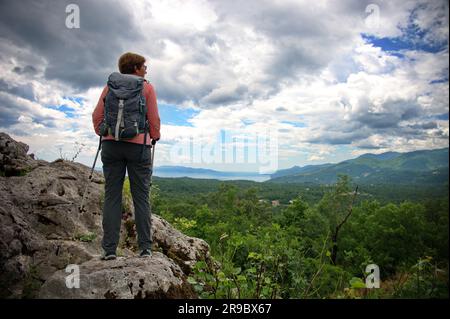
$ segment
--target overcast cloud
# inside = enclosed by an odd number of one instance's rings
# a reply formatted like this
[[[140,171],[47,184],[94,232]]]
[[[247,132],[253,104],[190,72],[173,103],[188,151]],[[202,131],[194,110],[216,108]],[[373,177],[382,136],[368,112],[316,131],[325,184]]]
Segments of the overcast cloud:
[[[96,137],[92,129],[91,115],[108,74],[116,70],[118,56],[127,51],[140,53],[148,59],[148,80],[155,86],[160,107],[167,107],[168,117],[175,108],[196,110],[180,124],[164,125],[170,118],[162,118],[162,136],[158,164],[176,164],[170,157],[170,147],[188,135],[203,141],[214,141],[217,129],[231,130],[248,134],[265,128],[278,129],[280,168],[311,163],[335,162],[367,152],[402,151],[448,147],[448,0],[423,1],[286,1],[205,1],[201,0],[183,1],[87,1],[24,1],[2,0],[0,7],[0,130],[28,144],[38,157],[51,160],[59,156],[58,147],[65,147],[69,154],[75,141],[87,144],[80,161],[90,166],[96,150]],[[76,3],[80,9],[80,29],[66,28],[66,5]],[[238,167],[212,167],[235,171]]]

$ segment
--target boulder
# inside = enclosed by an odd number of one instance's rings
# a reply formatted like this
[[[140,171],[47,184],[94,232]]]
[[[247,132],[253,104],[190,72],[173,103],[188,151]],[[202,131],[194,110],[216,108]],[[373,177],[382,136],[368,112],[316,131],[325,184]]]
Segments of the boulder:
[[[79,266],[79,285],[75,285],[75,281],[71,281],[70,275],[76,273],[71,269],[58,271],[49,278],[42,287],[39,294],[39,298],[90,299],[155,299],[178,298],[193,298],[197,296],[185,279],[185,276],[179,266],[162,253],[156,252],[149,258],[132,257],[128,258],[120,257],[116,260],[104,261],[97,258],[87,261]]]
[[[95,277],[95,285],[100,284],[100,277],[88,272],[105,266],[103,272],[108,273],[108,267],[117,263],[125,273],[130,282],[135,283],[133,276],[138,275],[149,285],[152,277],[151,272],[160,273],[155,279],[157,283],[171,283],[158,288],[142,291],[144,297],[170,296],[181,297],[184,292],[189,299],[192,295],[187,288],[186,278],[198,260],[210,259],[208,244],[202,240],[184,235],[156,214],[152,214],[152,234],[155,257],[149,260],[148,264],[139,259],[135,259],[136,252],[124,247],[119,251],[124,258],[108,264],[97,260],[102,252],[101,246],[102,230],[102,211],[104,188],[104,175],[95,171],[91,183],[88,179],[90,168],[82,164],[60,159],[50,162],[35,159],[27,154],[28,145],[12,140],[6,133],[0,133],[1,166],[0,183],[0,269],[0,298],[37,298],[41,286],[46,287],[40,296],[56,296],[57,292],[49,288],[57,286],[56,282],[68,264],[79,264],[87,281]],[[99,290],[105,293],[93,293],[97,297],[104,298],[109,282],[104,282]],[[119,299],[126,294],[115,285],[113,290]],[[121,243],[127,234],[127,228],[122,224],[121,235]],[[79,209],[86,186],[88,186],[83,208]],[[133,208],[131,204],[131,211],[124,212],[124,216],[133,216]],[[66,292],[60,298],[70,297],[72,293]],[[143,272],[133,271],[134,267],[141,267]],[[162,269],[172,269],[166,273]]]
[[[34,154],[27,155],[28,149],[29,151],[29,146],[21,142],[14,141],[7,133],[0,132],[0,172],[5,176],[20,176],[31,170],[40,164],[42,162],[34,160]]]
[[[198,260],[210,259],[209,250],[209,245],[204,240],[187,236],[182,233],[171,226],[168,222],[156,215],[152,213],[152,238],[155,248],[160,247],[164,253],[176,262],[186,274],[189,274]]]

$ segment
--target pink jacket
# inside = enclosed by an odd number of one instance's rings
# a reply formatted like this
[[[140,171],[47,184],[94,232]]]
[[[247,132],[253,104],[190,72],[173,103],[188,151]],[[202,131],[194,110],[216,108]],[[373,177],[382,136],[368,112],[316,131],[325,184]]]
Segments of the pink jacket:
[[[160,119],[157,106],[156,95],[155,91],[152,85],[148,82],[144,82],[144,89],[143,89],[146,102],[146,105],[148,109],[147,114],[147,118],[150,125],[150,131],[147,135],[146,145],[151,145],[151,138],[156,140],[160,139]],[[100,136],[99,127],[104,117],[104,99],[108,91],[108,87],[106,85],[99,99],[97,105],[94,110],[92,114],[92,118],[94,129],[96,134]],[[125,141],[128,142],[142,144],[144,143],[144,133],[140,133],[139,135],[133,138]],[[102,137],[102,141],[105,140],[114,140],[114,137],[111,135],[107,135],[109,136]]]

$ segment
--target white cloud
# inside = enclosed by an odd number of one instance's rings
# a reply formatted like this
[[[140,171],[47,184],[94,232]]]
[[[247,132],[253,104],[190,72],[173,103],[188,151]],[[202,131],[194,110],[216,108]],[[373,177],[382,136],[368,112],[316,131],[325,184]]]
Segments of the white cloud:
[[[116,44],[102,50],[100,38],[108,37],[110,20],[88,16],[82,33],[76,35],[67,33],[69,43],[64,44],[64,38],[52,36],[58,29],[49,22],[43,30],[36,30],[36,36],[47,40],[39,44],[39,50],[34,50],[35,42],[20,30],[13,36],[0,32],[0,69],[3,81],[0,85],[1,129],[26,142],[48,159],[58,155],[55,146],[60,144],[71,150],[75,140],[87,145],[79,160],[90,165],[97,148],[97,138],[93,131],[91,116],[108,73],[114,70],[120,50],[138,52],[147,57],[149,79],[156,88],[158,101],[197,109],[198,113],[187,121],[193,126],[162,125],[162,140],[158,149],[158,164],[170,163],[170,148],[188,136],[206,143],[214,142],[217,130],[224,129],[240,134],[254,134],[269,128],[278,130],[280,163],[284,165],[304,164],[308,161],[331,161],[343,144],[350,149],[348,156],[369,151],[410,150],[448,146],[448,121],[439,120],[437,116],[448,112],[448,46],[440,52],[421,52],[420,46],[392,54],[370,43],[362,37],[362,33],[379,37],[412,37],[406,30],[413,23],[427,35],[421,41],[433,44],[448,38],[448,15],[443,14],[442,6],[449,8],[445,2],[405,1],[398,2],[384,1],[184,1],[131,1],[118,8],[134,22],[119,31]],[[379,7],[378,27],[368,26],[366,8],[373,3]],[[46,107],[62,105],[75,109],[75,118],[69,118],[61,111]],[[73,50],[82,47],[83,55],[72,61]],[[17,134],[24,124],[30,125],[25,137]],[[86,67],[93,76],[86,82]],[[82,97],[80,104],[68,97]],[[89,3],[83,3],[82,12],[89,8]],[[35,15],[29,22],[39,21]],[[112,18],[121,12],[112,11]],[[49,68],[61,67],[49,73]],[[303,123],[300,127],[289,123]],[[57,16],[48,21],[58,21]],[[99,28],[90,29],[90,24]]]

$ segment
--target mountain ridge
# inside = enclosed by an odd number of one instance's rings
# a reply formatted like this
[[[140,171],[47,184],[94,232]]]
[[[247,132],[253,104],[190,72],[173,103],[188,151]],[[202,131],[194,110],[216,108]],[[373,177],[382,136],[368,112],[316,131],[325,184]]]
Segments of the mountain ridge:
[[[431,150],[422,150],[402,153],[396,152],[388,152],[380,154],[376,154],[366,153],[353,159],[349,159],[335,164],[308,165],[303,167],[298,167],[279,171],[271,175],[271,179],[265,182],[280,183],[284,182],[291,183],[302,183],[306,182],[328,184],[336,182],[338,174],[344,174],[348,175],[360,183],[381,183],[406,184],[411,183],[438,184],[448,182],[448,148],[442,148]]]

